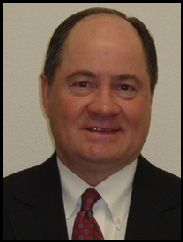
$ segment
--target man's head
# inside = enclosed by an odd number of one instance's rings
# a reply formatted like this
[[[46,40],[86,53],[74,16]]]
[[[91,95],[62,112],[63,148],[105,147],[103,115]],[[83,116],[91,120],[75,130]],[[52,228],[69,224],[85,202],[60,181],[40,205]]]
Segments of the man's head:
[[[64,45],[70,32],[75,25],[84,18],[91,15],[96,14],[104,14],[104,13],[112,15],[116,15],[132,24],[132,25],[137,31],[141,39],[146,57],[147,65],[147,69],[149,73],[151,80],[151,90],[153,94],[157,82],[158,76],[158,72],[157,59],[155,47],[153,39],[146,27],[145,24],[134,17],[128,17],[123,13],[113,9],[103,8],[91,8],[82,11],[76,14],[72,15],[60,24],[55,31],[50,41],[47,53],[47,57],[46,62],[44,68],[44,72],[47,77],[48,81],[51,86],[54,80],[55,69],[61,64],[62,57],[62,53],[64,48]]]
[[[57,154],[62,161],[74,172],[87,181],[84,173],[103,174],[103,179],[121,169],[139,156],[146,139],[149,129],[151,117],[151,108],[154,88],[156,81],[152,83],[153,78],[157,75],[157,69],[151,70],[148,58],[147,48],[139,35],[139,33],[130,22],[126,20],[126,16],[106,13],[90,14],[86,17],[82,17],[78,22],[74,24],[69,22],[72,26],[71,30],[63,37],[63,46],[60,47],[59,37],[53,37],[50,43],[44,74],[42,76],[43,103],[50,122],[50,124],[55,141]],[[56,53],[53,44],[57,46],[57,54],[55,58],[52,55]],[[53,62],[48,61],[50,57]],[[59,26],[55,33],[59,31]]]

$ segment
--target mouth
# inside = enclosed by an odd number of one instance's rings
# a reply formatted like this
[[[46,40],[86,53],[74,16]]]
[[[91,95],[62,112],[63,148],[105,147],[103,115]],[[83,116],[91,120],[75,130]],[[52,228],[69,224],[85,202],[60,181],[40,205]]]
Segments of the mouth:
[[[121,130],[119,129],[105,128],[99,128],[95,127],[93,128],[86,128],[86,130],[89,130],[87,131],[92,132],[104,134],[113,134]]]

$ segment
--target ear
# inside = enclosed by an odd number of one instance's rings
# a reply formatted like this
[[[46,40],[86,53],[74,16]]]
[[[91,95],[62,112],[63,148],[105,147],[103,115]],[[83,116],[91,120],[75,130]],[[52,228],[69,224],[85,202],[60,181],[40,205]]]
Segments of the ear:
[[[48,85],[47,77],[43,72],[41,75],[41,82],[42,96],[42,100],[45,111],[47,115],[48,117],[49,115],[49,100],[50,88],[51,88],[49,84]]]

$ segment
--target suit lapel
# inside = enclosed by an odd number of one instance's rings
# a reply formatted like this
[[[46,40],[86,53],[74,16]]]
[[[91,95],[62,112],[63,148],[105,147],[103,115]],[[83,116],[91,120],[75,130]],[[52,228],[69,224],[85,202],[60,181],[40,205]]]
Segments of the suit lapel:
[[[35,168],[34,172],[28,173],[27,174],[30,178],[30,184],[29,181],[29,177],[27,177],[26,183],[19,193],[19,194],[14,197],[14,209],[9,214],[9,216],[14,228],[14,232],[16,239],[24,239],[28,238],[31,240],[44,240],[68,240],[67,230],[64,211],[63,205],[61,188],[59,175],[56,163],[56,156],[55,154],[38,168]],[[19,220],[17,224],[17,217]]]
[[[172,225],[171,223],[167,225],[167,221],[169,221],[170,217],[175,218],[172,215],[173,208],[179,204],[180,197],[179,197],[178,193],[173,194],[174,190],[171,187],[172,182],[167,179],[167,174],[159,169],[155,167],[151,164],[144,158],[140,155],[138,162],[137,170],[134,178],[132,195],[130,211],[128,219],[126,231],[125,240],[146,240],[150,238],[152,240],[164,240],[166,235],[167,239],[171,237]],[[177,236],[175,234],[174,238]]]
[[[148,187],[147,183],[148,181],[145,176],[147,175],[144,172],[144,164],[142,160],[139,160],[136,174],[134,179],[132,195],[130,211],[127,226],[125,238],[125,240],[139,240],[139,239],[143,240],[149,238],[153,238],[154,235],[157,234],[156,227],[156,225],[158,213],[153,197],[150,191],[152,187]]]

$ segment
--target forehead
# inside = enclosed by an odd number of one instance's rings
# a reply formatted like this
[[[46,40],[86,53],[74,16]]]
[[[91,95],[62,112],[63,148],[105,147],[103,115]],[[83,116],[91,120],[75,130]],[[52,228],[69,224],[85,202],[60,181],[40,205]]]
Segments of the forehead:
[[[142,48],[142,43],[137,31],[129,22],[123,19],[123,18],[113,14],[95,14],[88,16],[83,19],[76,24],[71,30],[66,42],[66,46],[67,46],[71,47],[72,45],[79,46],[85,44],[85,45],[90,42],[93,42],[93,44],[96,42],[104,44],[110,43],[123,45],[121,46],[122,48],[124,43],[125,44],[141,45]]]
[[[103,70],[110,72],[132,71],[146,69],[146,59],[144,50],[142,44],[142,42],[138,34],[136,29],[128,22],[120,17],[115,15],[105,14],[96,14],[87,17],[80,21],[74,26],[69,35],[66,41],[62,55],[62,69],[82,69],[86,69],[91,67],[98,71]]]

